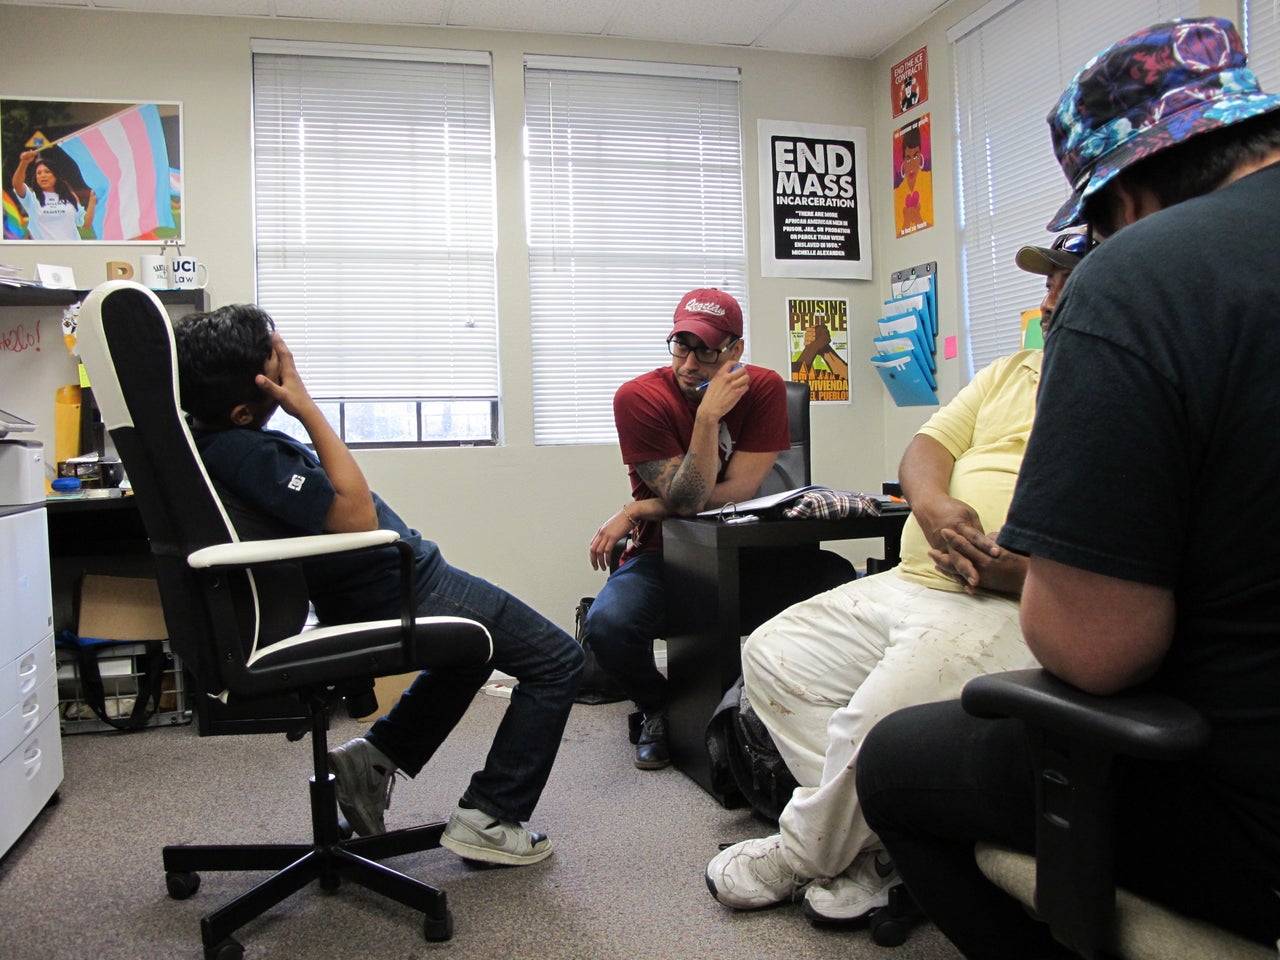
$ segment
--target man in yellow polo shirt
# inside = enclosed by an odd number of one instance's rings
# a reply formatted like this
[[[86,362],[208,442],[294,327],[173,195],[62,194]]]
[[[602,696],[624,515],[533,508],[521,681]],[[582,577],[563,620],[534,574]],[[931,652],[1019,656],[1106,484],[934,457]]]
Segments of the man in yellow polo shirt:
[[[885,903],[896,873],[859,809],[855,785],[855,760],[863,737],[881,717],[904,706],[953,698],[972,676],[1035,665],[1019,626],[1019,601],[1027,561],[997,546],[994,539],[1008,509],[1034,417],[1042,351],[1034,348],[999,358],[981,372],[918,430],[902,458],[898,476],[913,512],[903,531],[900,565],[881,574],[853,581],[793,606],[756,629],[743,649],[744,692],[799,785],[779,818],[779,834],[735,843],[710,861],[705,875],[713,897],[731,907],[750,910],[804,895],[806,915],[817,921],[850,921]],[[1091,244],[1084,235],[1064,234],[1048,247],[1024,246],[1015,260],[1020,268],[1047,278],[1041,324],[1046,329],[1066,278]]]

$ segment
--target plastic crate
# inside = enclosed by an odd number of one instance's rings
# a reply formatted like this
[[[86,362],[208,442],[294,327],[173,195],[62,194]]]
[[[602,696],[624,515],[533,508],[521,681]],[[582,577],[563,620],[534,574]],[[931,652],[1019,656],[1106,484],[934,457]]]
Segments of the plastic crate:
[[[103,685],[105,706],[108,716],[126,718],[132,713],[136,700],[140,679],[145,669],[145,643],[117,643],[99,652],[98,663]],[[59,647],[57,651],[58,673],[59,716],[63,735],[109,731],[116,729],[98,718],[83,698],[78,661],[74,651]],[[177,725],[190,723],[192,718],[187,696],[184,674],[179,659],[169,651],[168,641],[163,642],[166,658],[159,709],[147,720],[146,727]]]

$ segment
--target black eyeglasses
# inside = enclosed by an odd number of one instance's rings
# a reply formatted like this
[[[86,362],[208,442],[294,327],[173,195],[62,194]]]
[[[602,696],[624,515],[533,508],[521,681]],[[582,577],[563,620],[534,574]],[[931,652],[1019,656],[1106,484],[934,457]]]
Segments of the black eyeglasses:
[[[733,348],[740,338],[734,338],[725,346],[721,348],[700,347],[694,348],[683,341],[674,337],[666,340],[671,356],[681,359],[686,358],[692,351],[700,363],[709,364],[717,363],[723,353]]]
[[[1080,257],[1084,256],[1099,244],[1087,234],[1070,233],[1058,235],[1053,242],[1050,249],[1064,251]]]

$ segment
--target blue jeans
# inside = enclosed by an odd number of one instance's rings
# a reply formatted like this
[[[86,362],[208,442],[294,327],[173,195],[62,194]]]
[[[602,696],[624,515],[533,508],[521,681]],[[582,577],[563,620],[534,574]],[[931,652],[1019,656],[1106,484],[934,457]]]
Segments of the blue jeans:
[[[666,607],[662,556],[659,552],[634,556],[611,574],[590,606],[583,628],[583,644],[593,650],[601,667],[619,683],[625,693],[643,712],[665,710],[668,698],[666,678],[656,668],[653,657],[653,640],[665,633]]]
[[[580,646],[573,638],[503,589],[442,562],[426,596],[419,599],[418,615],[454,616],[477,620],[489,630],[493,645],[492,661],[478,666],[421,671],[390,712],[372,726],[366,738],[410,776],[416,776],[459,721],[495,668],[518,679],[509,705],[495,735],[482,770],[475,773],[461,800],[499,819],[522,823],[530,818],[550,774],[581,679],[584,657]]]
[[[666,598],[662,554],[657,552],[635,555],[611,574],[589,609],[583,629],[583,644],[593,650],[602,668],[619,682],[624,692],[646,713],[665,710],[668,700],[667,681],[653,662],[653,640],[666,634]],[[856,578],[856,571],[846,558],[811,547],[777,549],[743,550],[740,556],[741,621],[746,632],[792,604]]]

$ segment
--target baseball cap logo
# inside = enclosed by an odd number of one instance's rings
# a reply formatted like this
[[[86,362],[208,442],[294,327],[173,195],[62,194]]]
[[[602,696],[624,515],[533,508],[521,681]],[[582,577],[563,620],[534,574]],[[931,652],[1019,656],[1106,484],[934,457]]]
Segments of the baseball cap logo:
[[[723,307],[716,303],[711,301],[701,301],[694,299],[690,299],[685,305],[685,309],[692,312],[699,312],[709,314],[720,317],[724,316],[726,312]]]

